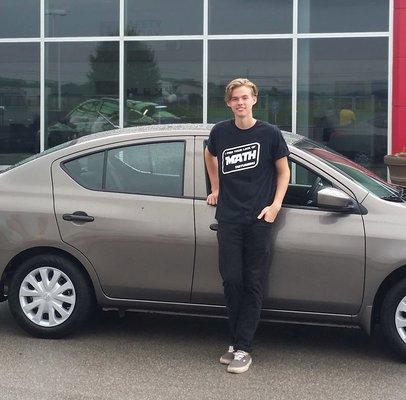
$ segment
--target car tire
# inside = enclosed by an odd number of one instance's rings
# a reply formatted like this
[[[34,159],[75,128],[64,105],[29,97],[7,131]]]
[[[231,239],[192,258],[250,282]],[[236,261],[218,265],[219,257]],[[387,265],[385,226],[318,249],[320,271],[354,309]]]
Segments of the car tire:
[[[390,289],[385,296],[382,305],[380,313],[380,321],[383,335],[391,348],[403,361],[406,361],[406,279],[403,279]]]
[[[18,266],[11,280],[8,295],[9,309],[20,326],[31,335],[42,338],[59,338],[69,335],[83,323],[90,315],[95,304],[93,291],[84,274],[78,265],[67,259],[58,255],[46,254],[32,257]]]

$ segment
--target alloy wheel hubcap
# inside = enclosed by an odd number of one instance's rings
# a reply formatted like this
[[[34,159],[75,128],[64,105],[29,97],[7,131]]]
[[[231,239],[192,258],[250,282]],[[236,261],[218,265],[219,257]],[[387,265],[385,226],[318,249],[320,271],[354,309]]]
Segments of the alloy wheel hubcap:
[[[76,293],[72,282],[69,277],[57,268],[49,267],[41,267],[30,272],[23,280],[20,287],[19,296],[20,304],[23,311],[27,318],[37,325],[47,327],[51,327],[59,325],[68,319],[72,313],[76,302]]]
[[[397,307],[395,314],[395,324],[398,332],[402,340],[406,343],[406,297],[404,297],[400,302]]]

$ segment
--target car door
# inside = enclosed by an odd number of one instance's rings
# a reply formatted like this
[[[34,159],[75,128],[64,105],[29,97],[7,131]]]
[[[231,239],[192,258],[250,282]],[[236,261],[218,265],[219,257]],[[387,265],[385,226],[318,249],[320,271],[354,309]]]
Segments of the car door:
[[[52,172],[54,191],[55,213],[62,240],[79,250],[90,260],[96,270],[103,290],[107,296],[118,298],[185,302],[190,300],[195,245],[193,207],[193,140],[186,137],[140,140],[125,144],[108,146],[101,151],[86,152],[74,157],[66,157],[53,163]]]
[[[314,202],[315,196],[308,197],[311,187],[317,190],[324,186],[337,185],[340,189],[340,184],[325,178],[321,172],[293,160],[291,164],[292,178],[284,204],[274,224],[273,258],[264,298],[264,308],[313,312],[348,314],[356,313],[362,303],[365,260],[365,246],[362,215],[323,211]],[[196,194],[195,207],[196,229],[196,253],[192,300],[196,303],[224,304],[222,283],[218,270],[218,262],[216,232],[210,229],[210,225],[216,222],[214,218],[215,208],[206,204],[206,180],[203,155],[204,139],[196,138]]]

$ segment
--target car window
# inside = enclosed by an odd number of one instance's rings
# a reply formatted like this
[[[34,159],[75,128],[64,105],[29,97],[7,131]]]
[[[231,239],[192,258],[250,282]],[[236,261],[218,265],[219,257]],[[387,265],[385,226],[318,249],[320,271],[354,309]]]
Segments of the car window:
[[[183,180],[184,160],[185,142],[177,141],[179,142],[166,142],[135,145],[109,150],[107,155],[106,184],[105,189],[109,191],[142,194],[148,194],[166,196],[175,196],[179,197],[183,195]]]
[[[338,153],[307,138],[304,138],[295,144],[295,146],[318,158],[336,170],[340,172],[375,195],[383,199],[392,201],[397,199],[401,201],[404,196],[403,191],[400,187],[387,182],[373,172]]]
[[[64,163],[64,168],[67,173],[78,183],[86,188],[96,190],[102,190],[103,174],[104,156],[104,152],[100,152],[78,158]]]
[[[319,190],[328,187],[332,187],[331,183],[317,174],[313,171],[291,160],[290,159],[289,164],[291,172],[291,177],[288,189],[284,201],[284,205],[306,207],[317,207],[317,194]]]

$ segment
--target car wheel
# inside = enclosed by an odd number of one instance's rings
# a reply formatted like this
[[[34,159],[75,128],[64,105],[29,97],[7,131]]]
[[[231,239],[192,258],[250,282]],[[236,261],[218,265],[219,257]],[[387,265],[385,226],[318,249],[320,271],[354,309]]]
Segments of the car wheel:
[[[48,254],[35,256],[19,265],[12,278],[9,289],[8,298],[11,312],[21,327],[33,336],[45,338],[60,338],[71,333],[90,315],[94,302],[93,292],[83,272],[72,262],[60,256]]]
[[[384,299],[381,309],[381,314],[380,319],[383,333],[385,338],[392,349],[406,362],[406,279],[403,279],[389,290]]]

